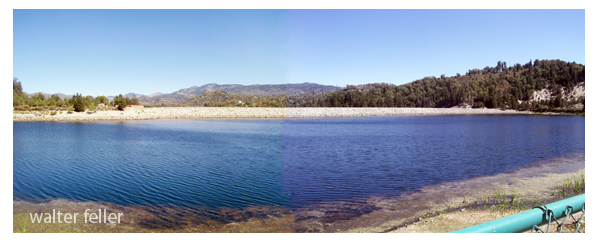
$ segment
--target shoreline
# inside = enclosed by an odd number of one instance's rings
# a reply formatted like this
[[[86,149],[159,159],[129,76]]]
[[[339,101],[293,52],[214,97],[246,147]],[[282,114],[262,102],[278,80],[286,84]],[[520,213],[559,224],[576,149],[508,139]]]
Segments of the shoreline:
[[[238,107],[161,107],[159,108],[131,109],[123,111],[104,111],[73,113],[61,112],[54,115],[47,114],[43,112],[27,113],[21,113],[13,112],[13,122],[30,121],[65,121],[69,122],[92,121],[114,121],[137,120],[168,119],[285,119],[310,118],[355,117],[388,116],[409,116],[432,115],[538,115],[538,113],[526,111],[491,109],[471,109],[449,108],[317,108],[313,107],[307,108],[280,108]]]
[[[13,199],[13,232],[18,232],[23,214],[28,211],[40,211],[50,212],[55,208],[64,212],[81,212],[88,208],[97,210],[98,208],[107,209],[110,213],[119,212],[126,214],[122,224],[48,224],[28,225],[28,232],[193,232],[252,232],[256,233],[273,232],[365,232],[369,233],[390,232],[414,232],[414,225],[436,226],[441,219],[434,214],[457,216],[461,218],[469,217],[473,214],[488,211],[476,209],[486,197],[490,200],[497,192],[503,192],[509,195],[516,194],[527,203],[538,201],[544,204],[555,198],[553,194],[556,183],[585,173],[584,153],[565,157],[558,157],[510,172],[436,184],[425,186],[414,191],[397,196],[374,195],[354,200],[318,203],[297,209],[268,206],[251,206],[244,209],[222,208],[212,212],[202,208],[189,208],[166,205],[152,206],[120,205],[103,202],[90,202],[55,199],[40,203],[21,201]],[[473,224],[461,223],[439,228],[433,232],[447,232],[471,226]],[[505,213],[494,213],[495,218],[486,218],[491,220],[508,215],[514,211]]]

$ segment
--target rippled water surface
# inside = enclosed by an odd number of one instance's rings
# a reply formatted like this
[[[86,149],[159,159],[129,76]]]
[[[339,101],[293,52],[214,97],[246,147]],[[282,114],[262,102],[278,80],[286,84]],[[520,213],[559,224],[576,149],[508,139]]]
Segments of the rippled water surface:
[[[430,184],[510,171],[555,157],[585,152],[585,117],[563,116],[399,116],[348,118],[278,120],[158,120],[117,122],[69,123],[57,122],[13,122],[13,198],[21,200],[40,200],[62,198],[86,201],[102,201],[125,205],[170,205],[243,208],[252,205],[274,205],[294,208],[326,201],[341,201],[376,195],[395,195]]]

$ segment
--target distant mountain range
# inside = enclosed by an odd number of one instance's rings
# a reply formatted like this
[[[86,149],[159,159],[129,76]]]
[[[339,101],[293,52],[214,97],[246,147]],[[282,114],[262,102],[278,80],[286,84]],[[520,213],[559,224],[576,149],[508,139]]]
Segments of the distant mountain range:
[[[36,93],[27,94],[28,97],[31,97],[36,94],[41,93],[46,99],[50,97],[55,94],[50,94],[42,92],[34,92]],[[72,98],[73,95],[69,95],[61,93],[54,93],[57,95],[62,99],[66,97],[67,98]],[[132,98],[134,95],[140,97],[138,96],[143,96],[143,94],[129,93],[122,96]],[[111,100],[115,97],[113,96],[107,96],[108,99]]]
[[[34,95],[39,94],[37,93],[41,93],[46,99],[51,97],[51,96],[55,94],[49,94],[41,92],[34,92],[36,93],[27,94],[27,97],[31,97],[30,98]],[[68,95],[61,93],[56,93],[56,95],[58,95],[61,99],[68,98],[72,98],[73,95]]]
[[[132,98],[135,96],[139,98],[140,96],[144,96],[143,94],[129,93],[125,94],[124,93],[123,97],[127,97]],[[109,100],[110,101],[116,96],[107,96],[107,97]]]
[[[229,84],[221,85],[212,83],[201,86],[194,86],[189,88],[181,89],[172,93],[165,93],[157,92],[149,95],[145,95],[136,93],[131,93],[123,94],[123,97],[127,97],[132,98],[136,96],[141,104],[177,104],[186,102],[189,99],[205,93],[216,91],[224,91],[235,94],[239,94],[247,96],[255,96],[262,97],[283,95],[292,96],[302,94],[321,94],[341,89],[339,87],[305,82],[307,83],[296,84],[258,85],[247,85]],[[49,94],[41,92],[26,94],[30,97],[38,93],[42,93],[47,98],[54,94]],[[74,95],[69,95],[57,93],[60,98],[70,98]],[[115,96],[107,96],[108,100],[112,100]]]
[[[271,96],[286,95],[290,96],[307,93],[319,94],[338,90],[339,87],[327,85],[322,85],[314,83],[289,84],[267,85],[249,85],[249,86],[233,84],[225,85],[220,85],[212,83],[201,86],[195,86],[188,88],[179,90],[175,92],[167,94],[157,93],[148,96],[136,95],[141,104],[168,104],[183,103],[189,99],[208,92],[219,91],[225,91],[231,93],[249,96],[258,96],[262,97]]]

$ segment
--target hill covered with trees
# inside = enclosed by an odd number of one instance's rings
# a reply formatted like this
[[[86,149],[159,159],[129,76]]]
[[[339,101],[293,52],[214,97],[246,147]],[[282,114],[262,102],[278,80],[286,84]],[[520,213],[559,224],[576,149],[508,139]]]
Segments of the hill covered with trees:
[[[559,60],[532,60],[528,63],[507,66],[505,62],[498,62],[496,66],[468,70],[465,75],[458,74],[454,76],[426,77],[404,85],[398,85],[379,83],[354,86],[350,85],[340,90],[324,94],[312,96],[301,95],[289,97],[288,104],[294,107],[433,107],[438,108],[458,106],[466,106],[474,108],[499,108],[538,111],[559,111],[565,107],[580,103],[584,105],[584,95],[573,95],[577,91],[584,90],[585,74],[585,66],[574,62],[566,62]],[[551,94],[543,96],[538,94],[543,92]]]
[[[287,103],[286,102],[286,95],[260,97],[262,96],[253,96],[238,94],[233,93],[225,91],[211,91],[213,92],[204,93],[195,97],[190,99],[183,103],[183,106],[196,106],[219,107],[231,107],[235,106],[250,107],[285,107]]]
[[[518,63],[508,67],[505,62],[498,61],[496,66],[469,70],[462,76],[459,72],[454,76],[427,77],[402,85],[379,83],[360,85],[349,85],[341,90],[336,87],[311,83],[272,85],[219,85],[213,84],[190,88],[171,94],[153,96],[152,106],[200,106],[223,107],[235,106],[254,107],[418,107],[447,108],[451,107],[512,109],[524,111],[584,112],[585,66],[577,63],[558,60],[533,60],[522,65]],[[71,98],[39,93],[27,96],[17,78],[13,78],[13,105],[16,110],[66,110],[74,107],[78,111],[83,108],[108,107],[123,107],[130,104],[144,103],[146,96],[138,98],[119,95],[110,100],[105,96],[98,97],[75,95]],[[214,89],[228,89],[233,91],[216,90]],[[162,103],[168,99],[170,104]],[[254,92],[257,95],[247,95]]]

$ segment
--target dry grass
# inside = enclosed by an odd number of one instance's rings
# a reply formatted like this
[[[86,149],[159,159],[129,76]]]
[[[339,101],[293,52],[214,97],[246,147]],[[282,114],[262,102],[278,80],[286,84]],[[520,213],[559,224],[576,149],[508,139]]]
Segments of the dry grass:
[[[556,184],[572,177],[579,177],[585,172],[584,165],[584,159],[580,160],[584,156],[559,158],[541,163],[537,166],[527,168],[523,168],[511,173],[503,173],[495,175],[439,184],[420,188],[421,192],[403,195],[397,198],[391,198],[371,199],[381,209],[355,219],[347,224],[340,223],[329,226],[329,231],[361,232],[375,233],[382,232],[392,232],[419,220],[417,218],[426,218],[461,210],[461,208],[487,210],[491,212],[506,212],[511,209],[523,211],[539,205],[543,205],[559,200],[555,195]]]
[[[446,233],[473,226],[519,213],[519,210],[496,211],[486,210],[466,210],[464,211],[454,212],[446,214],[442,214],[431,218],[423,219],[420,221],[394,231],[392,233]],[[573,233],[576,227],[572,222],[570,217],[566,222],[562,232],[565,233]],[[550,233],[555,233],[557,227],[555,223],[553,223],[550,228]],[[581,221],[580,231],[585,233],[584,217]],[[578,219],[581,213],[578,213],[574,215]],[[541,227],[544,231],[547,227],[546,225]],[[528,233],[532,231],[524,231],[524,233]]]
[[[493,191],[493,195],[485,197],[476,201],[468,208],[464,208],[448,213],[444,213],[434,216],[419,218],[419,221],[400,228],[391,232],[400,233],[441,233],[450,232],[488,222],[522,212],[547,203],[547,201],[555,201],[578,195],[585,192],[585,182],[584,171],[576,173],[569,173],[566,175],[556,176],[562,179],[554,183],[556,185],[550,199],[540,200],[535,198],[524,202],[513,189],[510,195],[503,189]],[[562,229],[563,233],[572,233],[577,229],[572,217],[568,217]],[[585,216],[580,221],[580,232],[585,233]],[[557,225],[554,221],[550,228],[550,233],[558,232]],[[578,212],[573,215],[574,218],[579,219],[583,212]],[[481,205],[477,202],[481,200],[489,203]],[[547,228],[547,225],[541,226],[544,232]],[[563,222],[563,218],[557,221]]]

